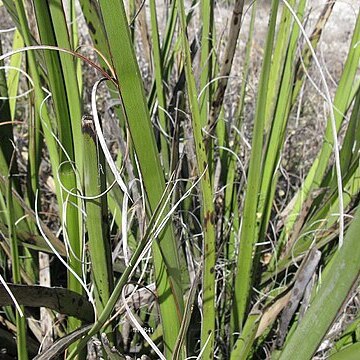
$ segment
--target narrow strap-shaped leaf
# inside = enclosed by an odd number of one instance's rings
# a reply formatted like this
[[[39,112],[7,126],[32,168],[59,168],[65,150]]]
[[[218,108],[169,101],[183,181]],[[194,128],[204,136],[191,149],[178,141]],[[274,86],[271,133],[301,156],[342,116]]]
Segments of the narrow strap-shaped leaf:
[[[333,140],[330,119],[327,124],[323,145],[319,154],[314,161],[303,183],[301,188],[296,195],[296,199],[291,212],[287,218],[286,224],[278,244],[283,243],[289,234],[304,201],[308,197],[312,190],[316,189],[321,185],[333,148]],[[349,105],[349,98],[352,92],[353,84],[355,80],[356,74],[360,61],[360,48],[357,44],[360,42],[360,14],[358,14],[347,58],[345,63],[343,72],[337,88],[333,104],[335,109],[334,113],[337,131],[338,131],[344,119],[343,115],[346,111]]]
[[[358,342],[354,344],[346,347],[342,350],[337,353],[336,353],[328,358],[330,360],[357,360],[359,356],[360,350],[360,342]]]
[[[216,257],[215,244],[215,211],[213,201],[213,195],[211,183],[211,179],[207,162],[207,156],[203,140],[201,116],[196,87],[195,80],[192,70],[191,54],[186,32],[186,22],[184,4],[184,0],[179,0],[179,13],[181,28],[182,45],[189,104],[191,112],[191,122],[195,145],[197,166],[201,178],[200,182],[202,199],[202,208],[203,242],[203,291],[202,295],[203,301],[203,319],[201,331],[201,346],[203,358],[212,359],[214,355],[215,323],[215,261]]]
[[[91,325],[86,325],[59,339],[48,349],[37,356],[32,360],[48,360],[57,359],[69,346],[69,345],[78,340],[85,334],[86,334],[91,327]]]
[[[213,0],[201,0],[200,3],[201,9],[202,29],[200,53],[200,89],[199,106],[201,118],[202,125],[203,127],[207,123],[207,119],[210,100],[211,95],[210,92],[211,86],[208,84],[211,77],[212,69],[212,57],[213,29],[213,12],[214,4]]]
[[[11,57],[10,61],[10,65],[14,69],[10,69],[8,73],[7,82],[9,99],[11,118],[14,122],[15,118],[15,113],[16,101],[17,101],[16,97],[18,92],[19,84],[20,72],[15,68],[20,68],[23,56],[19,53]],[[20,33],[18,29],[14,32],[13,43],[13,49],[15,50],[24,47],[24,42]]]
[[[163,60],[161,54],[156,8],[155,0],[150,0],[151,27],[152,49],[153,49],[154,65],[156,89],[158,105],[158,112],[157,110],[160,125],[163,131],[167,134],[168,130],[165,111],[167,109],[166,102],[165,93],[163,83],[164,79]],[[161,147],[162,161],[166,175],[169,176],[169,156],[168,145],[166,137],[160,131],[161,143]]]
[[[248,357],[256,335],[259,324],[260,313],[250,313],[247,319],[243,330],[241,336],[237,340],[231,353],[231,360],[243,359],[247,359]]]
[[[8,178],[7,191],[6,202],[7,200],[7,210],[9,238],[10,243],[11,253],[12,276],[14,283],[19,284],[21,283],[20,263],[20,259],[18,245],[18,241],[16,235],[15,226],[14,211],[12,195],[12,176],[11,163],[10,165],[10,173]],[[24,307],[20,306],[21,312],[17,308],[16,313],[17,343],[17,347],[18,357],[22,359],[27,360],[28,358],[27,343],[26,337],[27,339],[26,331],[27,327],[26,320],[24,312]]]
[[[360,229],[360,209],[358,209],[352,223],[347,232],[345,237],[343,246],[335,253],[333,258],[323,272],[321,284],[304,317],[287,342],[278,359],[283,360],[294,358],[301,360],[310,360],[320,344],[327,331],[333,322],[352,288],[359,276],[360,272],[360,246],[358,246],[358,236]],[[312,336],[308,336],[311,332]]]
[[[235,296],[233,304],[232,319],[232,332],[239,332],[244,322],[250,299],[250,294],[252,274],[252,258],[254,242],[256,238],[257,209],[258,201],[258,195],[260,187],[260,177],[262,161],[262,153],[265,118],[266,103],[272,51],[275,33],[276,20],[279,1],[273,1],[270,18],[269,27],[259,86],[259,91],[256,104],[255,121],[253,133],[252,148],[250,159],[242,225],[241,229],[239,254],[237,262],[236,278],[235,283]]]
[[[35,55],[33,51],[28,51],[27,55],[29,71],[30,76],[34,84],[34,102],[35,112],[37,117],[36,122],[36,126],[39,131],[35,131],[35,142],[37,146],[35,150],[36,155],[36,159],[33,160],[37,161],[36,167],[31,169],[32,175],[37,174],[39,161],[39,155],[41,150],[39,147],[41,137],[40,134],[40,126],[44,125],[43,128],[44,137],[49,151],[52,155],[50,157],[51,166],[54,173],[58,171],[59,163],[59,155],[58,155],[56,142],[51,132],[54,130],[52,122],[45,106],[41,113],[39,112],[41,108],[45,97],[40,79],[40,70],[37,63],[36,53]],[[34,44],[33,38],[29,29],[25,9],[22,1],[10,2],[12,1],[4,1],[4,4],[11,15],[12,14],[16,19],[15,23],[16,23],[26,46],[30,46]],[[60,187],[57,181],[55,183],[56,187],[57,199],[61,204]],[[40,121],[40,116],[43,122],[42,124]]]
[[[53,51],[45,51],[44,55],[47,71],[47,75],[54,105],[59,140],[63,146],[60,154],[61,166],[56,170],[65,189],[72,191],[80,187],[75,174],[73,161],[80,171],[82,167],[82,156],[81,115],[80,103],[74,59],[67,54],[63,54]],[[62,3],[58,0],[45,3],[39,0],[34,0],[34,7],[40,38],[43,44],[62,47],[70,49],[70,42]],[[65,218],[63,220],[66,225],[66,234],[72,250],[69,252],[68,263],[78,276],[82,275],[82,242],[80,216],[77,206],[78,201],[76,197],[68,194],[64,189],[61,195],[63,200],[68,199],[64,213]],[[68,288],[81,294],[83,290],[82,286],[73,274],[69,270],[68,275]],[[73,330],[80,326],[80,322],[74,318],[70,318],[68,322],[69,329]]]
[[[86,201],[86,225],[88,232],[89,255],[91,260],[92,278],[94,285],[96,301],[96,308],[100,314],[106,305],[113,289],[113,278],[110,239],[110,235],[107,222],[108,212],[107,199],[106,195],[98,196],[106,191],[106,181],[105,174],[102,169],[105,169],[105,162],[103,154],[97,143],[97,137],[95,132],[92,118],[83,117],[82,132],[83,130],[84,156],[85,163],[84,172],[84,180],[85,194],[88,199]]]
[[[111,59],[119,85],[122,100],[126,114],[127,122],[144,181],[144,185],[151,210],[154,211],[165,189],[164,173],[161,166],[145,96],[144,89],[129,30],[123,2],[119,0],[100,0],[99,4],[104,21],[107,38],[112,57]],[[164,331],[166,351],[171,353],[175,343],[181,320],[184,307],[177,247],[171,225],[169,225],[160,236],[159,243],[153,242],[154,259],[162,323]]]
[[[21,285],[7,284],[14,295],[18,303],[21,305],[33,307],[45,307],[54,310],[61,314],[65,314],[76,317],[85,321],[90,322],[94,321],[94,313],[92,305],[86,298],[65,288],[53,287],[50,288],[36,285],[32,286],[26,285]],[[11,298],[3,286],[0,286],[0,306],[12,305],[13,303]]]

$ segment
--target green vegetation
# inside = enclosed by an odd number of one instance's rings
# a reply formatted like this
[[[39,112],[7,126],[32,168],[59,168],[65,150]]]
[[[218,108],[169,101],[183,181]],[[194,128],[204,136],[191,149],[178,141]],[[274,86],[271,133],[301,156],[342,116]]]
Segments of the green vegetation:
[[[224,35],[217,30],[215,2],[208,0],[190,3],[180,0],[173,0],[164,5],[152,0],[145,4],[134,0],[48,0],[3,0],[0,6],[17,28],[13,32],[0,34],[0,302],[0,345],[12,359],[94,358],[124,359],[145,356],[156,359],[312,359],[341,313],[349,297],[357,290],[360,267],[360,213],[358,209],[360,190],[360,12],[357,6],[351,40],[336,86],[329,90],[327,70],[318,58],[317,46],[336,2],[326,3],[314,24],[306,28],[309,6],[306,0],[271,1],[268,5],[268,27],[260,62],[253,56],[260,2],[236,1]],[[315,85],[327,118],[323,134],[316,134],[319,145],[295,183],[286,177],[287,139],[294,115],[310,111],[306,104],[307,88]],[[359,314],[354,314],[327,351],[331,359],[355,358],[359,350]],[[237,92],[236,100],[228,106],[228,90]],[[308,121],[316,122],[317,113],[312,113]],[[243,26],[245,17],[250,17],[248,27]],[[291,188],[283,198],[284,188]]]

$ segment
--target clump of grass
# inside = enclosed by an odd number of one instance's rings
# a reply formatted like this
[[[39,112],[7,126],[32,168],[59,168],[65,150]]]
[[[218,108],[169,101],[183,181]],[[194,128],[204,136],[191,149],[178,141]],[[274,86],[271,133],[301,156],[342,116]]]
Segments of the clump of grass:
[[[261,65],[254,66],[252,54],[261,5],[235,0],[225,36],[217,32],[215,7],[212,1],[201,0],[198,7],[176,0],[163,7],[151,0],[148,9],[135,0],[124,5],[123,0],[30,1],[34,14],[20,1],[2,1],[17,29],[12,40],[13,50],[0,55],[0,219],[1,271],[0,304],[3,310],[0,334],[10,357],[43,359],[100,357],[119,358],[143,356],[165,359],[205,358],[236,359],[312,359],[358,280],[360,249],[357,243],[359,220],[359,129],[360,97],[358,71],[360,60],[360,16],[358,8],[346,59],[332,99],[325,72],[315,51],[336,3],[325,4],[312,30],[305,29],[308,6],[306,0],[272,1]],[[286,168],[283,163],[290,120],[301,113],[310,90],[303,86],[317,70],[322,84],[313,84],[325,103],[326,127],[311,166],[285,198]],[[334,359],[355,354],[358,348],[356,317],[330,351]],[[53,189],[45,195],[43,181],[39,181],[44,160],[51,165]],[[17,150],[19,128],[27,130],[26,159]],[[81,47],[87,29],[96,60],[84,56]],[[56,204],[58,222],[51,222],[43,212],[46,202]],[[234,85],[233,74],[239,92],[234,104],[227,104],[227,95]],[[141,70],[150,71],[151,85],[146,90]],[[259,73],[253,93],[249,91],[255,69]],[[28,109],[22,122],[17,118],[21,105]],[[247,109],[253,109],[252,124],[248,123]],[[218,52],[219,41],[225,41],[224,51]],[[199,38],[189,30],[199,26]],[[87,76],[89,65],[97,78]],[[249,28],[243,28],[247,15],[250,19]],[[100,102],[109,101],[109,106],[99,107]],[[243,63],[237,75],[239,57]],[[16,176],[25,165],[26,173]],[[340,128],[344,134],[338,141]]]

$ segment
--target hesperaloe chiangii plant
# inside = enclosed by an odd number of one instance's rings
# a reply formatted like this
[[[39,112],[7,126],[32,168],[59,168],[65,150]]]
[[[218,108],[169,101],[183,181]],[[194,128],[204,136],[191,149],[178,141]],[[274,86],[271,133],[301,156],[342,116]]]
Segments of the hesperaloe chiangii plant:
[[[206,359],[311,359],[318,351],[332,359],[355,358],[359,348],[358,314],[352,313],[350,324],[340,327],[343,307],[357,294],[360,250],[357,238],[359,224],[360,64],[360,11],[355,1],[353,7],[341,69],[334,74],[324,60],[323,41],[331,48],[339,45],[322,39],[328,25],[348,7],[335,1],[321,5],[305,0],[276,0],[250,3],[240,0],[228,2],[173,0],[167,3],[113,0],[2,1],[0,8],[6,24],[15,28],[0,33],[0,292],[1,315],[0,339],[9,357],[22,359],[85,358],[136,358],[140,356],[165,359],[201,358]],[[322,123],[318,134],[312,134],[313,147],[300,131]],[[304,142],[308,147],[305,160],[293,152]],[[338,324],[337,337],[328,337],[332,324]]]

